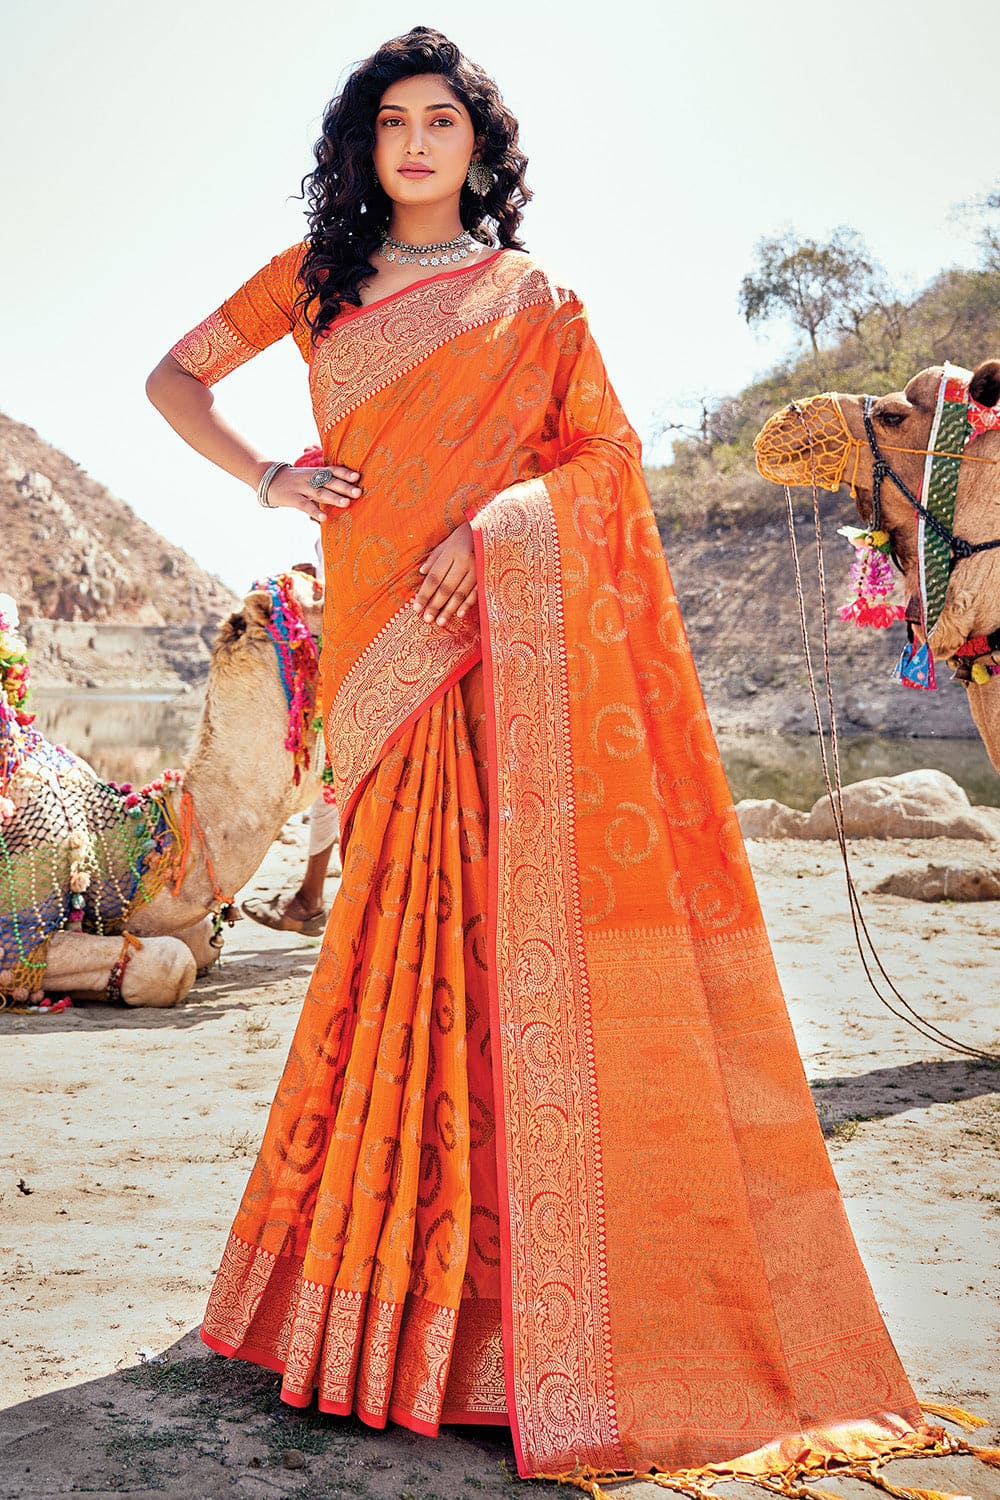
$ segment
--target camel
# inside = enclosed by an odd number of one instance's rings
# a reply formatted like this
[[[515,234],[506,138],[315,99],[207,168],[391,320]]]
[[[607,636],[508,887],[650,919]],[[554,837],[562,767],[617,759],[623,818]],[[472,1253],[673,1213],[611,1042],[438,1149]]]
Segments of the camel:
[[[187,833],[187,859],[148,902],[133,909],[124,925],[139,942],[73,929],[56,931],[49,942],[43,987],[47,994],[92,999],[119,997],[132,1006],[173,1006],[187,994],[198,972],[219,956],[219,913],[254,873],[288,817],[308,806],[321,790],[317,761],[318,738],[310,724],[316,677],[316,653],[306,642],[305,709],[300,705],[300,723],[308,726],[297,756],[286,746],[291,714],[272,634],[272,593],[258,586],[245,597],[241,608],[222,622],[212,653],[204,705],[192,750],[180,778],[169,772],[159,789],[170,827]],[[322,590],[311,578],[293,573],[286,597],[290,608],[314,638],[320,632]],[[15,805],[27,795],[16,771],[6,789]]]
[[[815,483],[828,490],[849,486],[865,529],[873,527],[873,453],[864,421],[865,396],[825,392],[791,404],[770,418],[754,442],[758,469],[767,480],[791,485]],[[979,364],[968,379],[967,396],[983,410],[959,466],[952,535],[974,545],[1000,539],[1000,410],[1000,360],[991,359]],[[976,638],[1000,634],[1000,547],[961,555],[953,556],[942,608],[926,640],[935,660],[953,661]],[[932,366],[912,377],[903,390],[874,399],[870,409],[871,427],[884,460],[918,500],[922,497],[923,469],[944,367]],[[881,481],[879,529],[888,534],[892,558],[904,576],[907,619],[920,626],[917,512],[890,475]],[[1000,655],[993,640],[976,647],[977,665],[958,674],[966,683],[971,716],[995,768],[1000,772],[1000,676],[989,674],[988,668]]]

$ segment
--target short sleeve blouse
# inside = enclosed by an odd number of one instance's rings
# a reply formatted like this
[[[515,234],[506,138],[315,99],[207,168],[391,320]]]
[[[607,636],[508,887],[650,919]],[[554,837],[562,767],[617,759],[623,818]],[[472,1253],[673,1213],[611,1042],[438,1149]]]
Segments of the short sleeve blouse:
[[[309,363],[311,355],[310,330],[296,301],[302,290],[299,273],[305,250],[305,243],[299,242],[276,255],[245,282],[217,308],[173,345],[169,353],[182,368],[207,386],[211,386],[261,351],[291,332],[305,360]]]

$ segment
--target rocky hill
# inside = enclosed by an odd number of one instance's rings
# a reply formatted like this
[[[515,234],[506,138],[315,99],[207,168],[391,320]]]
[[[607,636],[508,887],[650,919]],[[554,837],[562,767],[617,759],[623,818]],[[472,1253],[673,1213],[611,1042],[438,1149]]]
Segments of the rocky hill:
[[[42,440],[34,430],[0,414],[0,519],[3,527],[4,553],[0,587],[17,599],[22,617],[130,625],[200,627],[216,620],[233,606],[233,596],[221,581],[202,570],[186,552],[168,542],[66,455]]]

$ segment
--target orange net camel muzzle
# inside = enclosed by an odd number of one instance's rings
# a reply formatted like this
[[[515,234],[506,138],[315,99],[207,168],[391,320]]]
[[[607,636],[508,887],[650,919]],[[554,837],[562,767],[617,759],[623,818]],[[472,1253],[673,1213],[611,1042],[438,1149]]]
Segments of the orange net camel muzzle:
[[[853,452],[853,462],[849,484],[853,497],[863,443],[850,433],[836,393],[823,393],[785,407],[768,420],[754,442],[756,467],[764,479],[786,485],[808,485],[814,483],[820,488],[836,491],[843,481]]]

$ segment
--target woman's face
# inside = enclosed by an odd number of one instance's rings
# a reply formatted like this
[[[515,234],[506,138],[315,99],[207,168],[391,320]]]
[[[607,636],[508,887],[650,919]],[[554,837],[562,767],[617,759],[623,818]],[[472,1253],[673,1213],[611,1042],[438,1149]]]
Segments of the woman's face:
[[[469,113],[441,76],[430,74],[410,77],[390,86],[382,97],[375,121],[374,167],[380,183],[391,201],[408,206],[428,206],[459,196],[475,146],[475,134]]]

